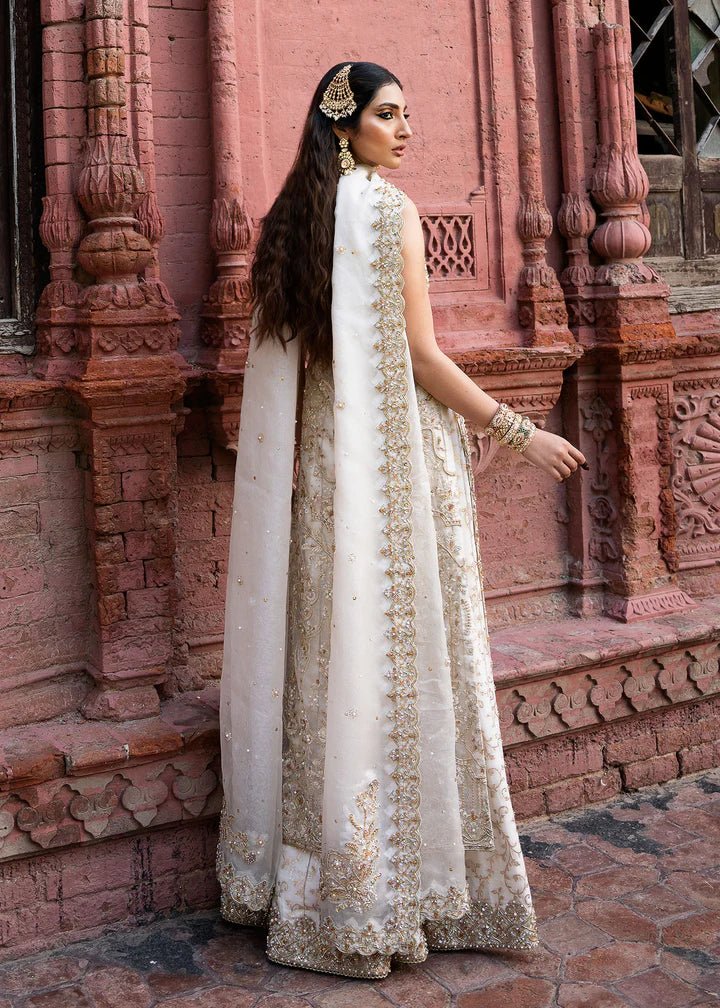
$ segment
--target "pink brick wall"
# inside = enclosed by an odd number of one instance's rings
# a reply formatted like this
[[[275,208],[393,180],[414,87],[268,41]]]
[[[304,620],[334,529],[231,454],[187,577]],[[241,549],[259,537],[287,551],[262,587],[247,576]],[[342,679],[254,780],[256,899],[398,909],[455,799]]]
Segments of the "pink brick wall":
[[[0,458],[0,542],[2,546],[2,566],[0,570],[0,652],[3,658],[1,671],[0,728],[27,722],[29,709],[39,721],[76,708],[89,689],[90,679],[84,669],[88,656],[92,585],[88,559],[83,504],[83,472],[77,465],[82,456],[71,450],[35,448]]]
[[[178,440],[178,509],[179,529],[176,561],[179,596],[175,676],[179,686],[186,689],[200,687],[206,679],[218,677],[221,670],[227,561],[234,480],[234,454],[210,443],[203,411],[198,409],[188,415],[184,430]]]
[[[522,818],[544,815],[604,800],[624,790],[634,790],[720,765],[720,698],[715,697],[689,706],[667,709],[567,737],[514,747],[506,752],[506,763],[515,812]]]
[[[214,866],[216,831],[213,823],[201,821],[153,831],[141,836],[108,839],[97,845],[71,848],[39,858],[28,858],[0,865],[0,948],[0,960],[7,960],[36,950],[64,946],[68,941],[103,933],[114,925],[140,923],[161,912],[216,905],[218,897]]]
[[[207,63],[207,16],[205,0],[153,0],[150,4],[150,48],[152,68],[154,131],[158,202],[164,220],[165,234],[160,250],[161,275],[168,286],[181,314],[181,350],[190,358],[195,356],[202,300],[213,279],[213,259],[208,236],[212,190],[212,158],[209,111],[209,85]]]

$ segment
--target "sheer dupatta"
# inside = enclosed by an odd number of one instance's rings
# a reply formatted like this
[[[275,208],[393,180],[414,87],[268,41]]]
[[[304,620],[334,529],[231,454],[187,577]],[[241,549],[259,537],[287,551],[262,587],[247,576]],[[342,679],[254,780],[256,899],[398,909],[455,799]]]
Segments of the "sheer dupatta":
[[[465,850],[493,850],[494,839],[484,782],[469,792],[457,785],[456,727],[430,487],[404,320],[402,289],[402,193],[364,165],[339,180],[335,224],[332,309],[335,454],[334,551],[318,927],[326,941],[341,952],[425,957],[424,922],[459,920],[469,911]],[[221,702],[221,740],[226,803],[222,813],[218,863],[225,917],[243,923],[263,923],[271,902],[281,846],[282,709],[294,436],[299,366],[297,347],[268,342],[258,348],[251,338],[241,417],[230,551]]]

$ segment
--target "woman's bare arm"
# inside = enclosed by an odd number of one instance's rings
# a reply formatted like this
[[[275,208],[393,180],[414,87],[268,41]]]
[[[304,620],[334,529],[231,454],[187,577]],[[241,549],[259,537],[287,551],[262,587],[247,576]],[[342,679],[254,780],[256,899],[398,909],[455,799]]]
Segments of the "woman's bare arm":
[[[404,230],[403,253],[403,269],[406,329],[414,376],[418,383],[437,399],[481,429],[487,428],[500,403],[481,389],[439,347],[436,340],[426,278],[424,242],[419,214],[414,204],[406,197],[403,213]],[[585,460],[583,454],[563,438],[546,431],[538,430],[523,454],[529,460],[560,481],[568,476]]]

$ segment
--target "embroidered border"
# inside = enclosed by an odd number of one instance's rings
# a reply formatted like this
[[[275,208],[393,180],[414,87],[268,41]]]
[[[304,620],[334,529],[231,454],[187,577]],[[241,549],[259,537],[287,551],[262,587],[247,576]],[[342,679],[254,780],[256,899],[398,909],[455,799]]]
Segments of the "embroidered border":
[[[426,929],[429,948],[437,950],[488,949],[523,950],[536,950],[539,944],[535,911],[518,899],[514,899],[505,904],[494,906],[485,902],[473,902],[467,915],[459,919],[427,924]]]
[[[266,920],[273,889],[268,878],[258,883],[249,876],[241,874],[234,865],[231,854],[241,857],[247,865],[256,862],[257,853],[251,846],[263,847],[264,839],[260,837],[249,838],[248,834],[234,829],[234,817],[228,813],[226,805],[224,801],[220,814],[219,839],[216,854],[216,872],[221,889],[221,914],[226,920],[236,923],[261,926]]]
[[[391,757],[395,765],[392,796],[394,832],[389,839],[395,851],[390,858],[395,876],[387,882],[394,895],[394,915],[380,928],[369,923],[361,932],[349,926],[339,926],[327,916],[322,925],[331,942],[343,952],[422,955],[426,943],[421,926],[419,891],[421,875],[419,728],[414,589],[415,560],[412,539],[412,522],[409,401],[404,318],[402,239],[403,193],[385,180],[378,179],[377,217],[371,224],[378,233],[373,245],[378,254],[371,264],[378,296],[371,305],[379,313],[375,326],[379,337],[372,346],[379,354],[378,367],[383,377],[375,387],[382,397],[383,462],[379,468],[384,478],[384,503],[379,509],[385,519],[382,555],[386,560],[390,585],[384,590],[390,606],[385,612],[390,621],[388,658],[391,664],[385,675],[389,680]]]
[[[277,906],[273,905],[269,917],[267,956],[271,961],[281,964],[351,977],[379,979],[386,977],[390,972],[390,957],[379,954],[366,955],[354,954],[345,954],[330,945],[323,933],[319,932],[313,919],[309,916],[295,917],[282,921]]]

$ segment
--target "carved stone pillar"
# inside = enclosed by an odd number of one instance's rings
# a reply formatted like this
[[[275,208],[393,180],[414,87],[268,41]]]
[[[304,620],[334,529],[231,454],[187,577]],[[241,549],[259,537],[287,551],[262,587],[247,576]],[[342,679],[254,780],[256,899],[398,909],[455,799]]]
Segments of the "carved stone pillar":
[[[511,0],[513,23],[512,37],[516,69],[517,104],[519,127],[519,160],[521,196],[518,220],[518,227],[523,246],[523,265],[519,280],[518,309],[520,325],[528,331],[528,344],[533,345],[549,345],[574,342],[567,325],[567,314],[564,298],[554,270],[547,262],[545,243],[552,231],[552,219],[544,199],[541,174],[541,153],[537,104],[537,90],[533,50],[534,46],[531,4],[526,0]]]
[[[667,308],[668,288],[642,259],[650,246],[650,233],[643,219],[642,205],[648,192],[648,179],[638,157],[635,130],[632,67],[628,40],[623,26],[599,21],[591,30],[594,47],[599,139],[592,185],[593,196],[602,209],[602,221],[592,238],[593,249],[606,261],[596,271],[596,339],[600,342],[623,342],[653,339],[675,339]]]
[[[566,239],[568,262],[560,277],[568,309],[570,327],[577,334],[582,326],[592,325],[594,321],[594,309],[592,287],[595,272],[589,258],[588,240],[596,224],[596,215],[587,191],[587,176],[584,141],[578,30],[575,0],[552,0],[559,116],[564,190],[557,218],[559,230]]]
[[[604,261],[595,274],[595,331],[588,325],[577,328],[586,351],[566,400],[568,434],[588,457],[591,471],[587,479],[570,489],[570,536],[578,613],[594,612],[600,601],[606,614],[627,622],[678,611],[694,604],[676,581],[675,519],[671,491],[669,423],[674,347],[678,343],[668,315],[668,289],[642,260],[651,240],[642,214],[649,183],[637,155],[632,88],[632,67],[625,28],[600,21],[591,30],[594,45],[599,139],[591,192],[602,209],[602,221],[591,244]]]
[[[199,360],[209,368],[210,403],[208,417],[215,440],[225,447],[234,448],[238,430],[240,403],[240,377],[247,356],[249,319],[249,264],[252,234],[252,223],[246,208],[243,187],[235,31],[235,6],[232,0],[208,0],[208,22],[212,101],[212,121],[214,153],[214,193],[209,240],[216,255],[217,275],[205,299],[201,332],[203,346]]]
[[[174,441],[179,419],[173,409],[184,389],[178,343],[177,311],[163,285],[142,275],[153,259],[151,243],[139,229],[136,211],[147,191],[127,128],[124,64],[123,0],[87,0],[85,8],[85,38],[88,85],[88,130],[78,182],[78,197],[90,221],[77,253],[78,262],[93,282],[81,289],[76,312],[81,368],[67,384],[77,399],[86,473],[86,515],[94,562],[96,597],[95,644],[90,667],[97,686],[82,708],[85,716],[118,719],[152,716],[160,706],[156,686],[162,683],[172,648],[171,634],[175,604],[174,586],[176,450]]]
[[[152,258],[145,270],[145,279],[159,282],[158,248],[163,236],[164,224],[157,201],[150,47],[149,24],[149,0],[130,0],[130,81],[132,85],[134,119],[136,125],[135,132],[138,139],[139,164],[145,181],[145,192],[138,204],[136,212],[142,234],[148,239],[152,251]]]
[[[85,88],[82,54],[84,32],[83,5],[76,0],[67,0],[53,4],[42,4],[44,79],[44,100],[45,192],[39,233],[50,254],[50,281],[41,295],[36,314],[36,353],[30,365],[39,377],[54,378],[77,372],[80,335],[76,326],[76,309],[81,289],[75,275],[77,246],[84,229],[84,221],[74,194],[74,176],[83,138],[84,108],[70,107],[66,96],[70,87],[75,94],[83,95]]]

